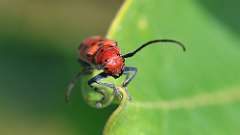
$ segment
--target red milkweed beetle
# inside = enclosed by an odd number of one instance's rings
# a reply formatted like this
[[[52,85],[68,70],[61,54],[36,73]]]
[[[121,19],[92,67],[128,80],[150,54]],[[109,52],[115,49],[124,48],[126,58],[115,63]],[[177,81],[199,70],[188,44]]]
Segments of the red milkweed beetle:
[[[71,91],[74,86],[76,81],[81,75],[86,74],[90,74],[92,73],[94,69],[100,70],[104,70],[101,73],[95,76],[88,81],[88,85],[91,87],[94,87],[92,83],[96,83],[103,86],[111,88],[113,90],[114,94],[119,95],[119,91],[116,86],[112,83],[101,82],[102,79],[109,77],[113,77],[116,79],[122,75],[122,74],[126,75],[126,77],[122,84],[122,86],[127,92],[127,86],[132,80],[135,76],[137,72],[137,68],[135,67],[131,67],[125,66],[125,59],[133,56],[139,51],[145,47],[149,45],[151,45],[155,43],[164,42],[174,43],[182,48],[184,52],[186,50],[184,45],[180,42],[175,40],[169,39],[158,39],[149,41],[145,43],[135,50],[129,53],[122,55],[116,41],[115,41],[98,36],[94,36],[96,37],[90,37],[85,39],[80,45],[78,49],[79,51],[79,62],[83,67],[84,68],[83,72],[78,73],[74,79],[70,83],[65,95],[66,102],[68,102],[70,97]],[[104,96],[106,91],[95,88],[94,90],[99,93]],[[96,102],[96,106],[97,108],[101,108],[103,99],[100,100]]]

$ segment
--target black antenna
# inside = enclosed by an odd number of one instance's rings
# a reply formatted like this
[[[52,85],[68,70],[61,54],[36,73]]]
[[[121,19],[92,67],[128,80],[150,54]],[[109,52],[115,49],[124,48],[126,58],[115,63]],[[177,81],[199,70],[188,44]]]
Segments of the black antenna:
[[[175,43],[175,44],[180,46],[181,48],[182,46],[183,51],[186,51],[186,49],[184,45],[180,42],[175,40],[169,39],[158,39],[156,40],[148,41],[148,42],[142,45],[134,51],[126,54],[122,55],[123,58],[128,58],[133,56],[139,51],[145,47],[151,44],[163,42],[168,43],[166,42],[171,43]]]

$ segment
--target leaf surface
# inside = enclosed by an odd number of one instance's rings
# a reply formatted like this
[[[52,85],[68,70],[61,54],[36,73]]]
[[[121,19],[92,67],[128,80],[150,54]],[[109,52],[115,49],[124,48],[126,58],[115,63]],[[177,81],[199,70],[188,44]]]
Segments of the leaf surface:
[[[118,109],[110,119],[107,124],[104,131],[104,135],[181,135],[185,134],[192,135],[200,135],[204,134],[219,135],[238,135],[240,131],[238,127],[240,119],[238,115],[240,111],[240,93],[239,89],[240,77],[240,67],[239,60],[240,56],[239,37],[235,32],[230,30],[230,27],[209,10],[206,3],[193,0],[186,0],[182,1],[172,0],[127,0],[119,12],[112,25],[107,36],[118,41],[119,45],[122,49],[123,53],[133,50],[145,42],[154,39],[168,38],[175,39],[182,42],[186,45],[187,49],[186,53],[174,45],[164,44],[147,47],[132,58],[127,59],[127,65],[137,67],[139,71],[136,77],[129,86],[129,90],[133,98],[130,102],[123,100],[125,105]]]

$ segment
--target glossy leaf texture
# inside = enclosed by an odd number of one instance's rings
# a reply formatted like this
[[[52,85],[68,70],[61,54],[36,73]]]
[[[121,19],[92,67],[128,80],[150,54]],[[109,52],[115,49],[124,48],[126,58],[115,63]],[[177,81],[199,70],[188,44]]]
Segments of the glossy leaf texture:
[[[126,60],[128,66],[134,66],[138,68],[138,73],[136,77],[129,86],[129,90],[134,100],[127,102],[124,99],[124,106],[117,110],[107,124],[104,131],[104,135],[182,135],[186,134],[191,135],[237,135],[240,131],[239,127],[240,121],[239,112],[240,114],[240,71],[239,73],[240,66],[239,25],[235,22],[240,20],[234,16],[237,10],[225,10],[230,7],[235,8],[234,3],[218,1],[207,2],[209,1],[185,0],[181,1],[175,0],[127,0],[119,12],[112,25],[107,36],[118,41],[119,45],[122,49],[123,53],[133,50],[147,41],[154,39],[170,38],[181,41],[186,45],[187,51],[185,52],[173,45],[165,43],[145,48],[133,57]]]

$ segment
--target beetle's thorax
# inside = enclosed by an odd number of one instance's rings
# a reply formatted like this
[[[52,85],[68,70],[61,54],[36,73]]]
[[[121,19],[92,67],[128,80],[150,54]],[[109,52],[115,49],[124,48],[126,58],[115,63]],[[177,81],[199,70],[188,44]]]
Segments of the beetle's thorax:
[[[117,45],[117,42],[97,36],[95,37],[90,37],[83,41],[79,47],[80,60],[84,61],[88,63],[97,69],[102,69],[106,73],[113,76],[117,76],[121,75],[124,65],[124,59],[120,54],[120,50]]]
[[[124,66],[124,57],[123,59],[120,55],[120,51],[118,47],[116,46],[107,46],[109,47],[100,48],[95,57],[95,62],[97,65],[101,65],[98,67],[103,67],[101,68],[105,71],[104,72],[113,76],[117,76],[121,74]]]

